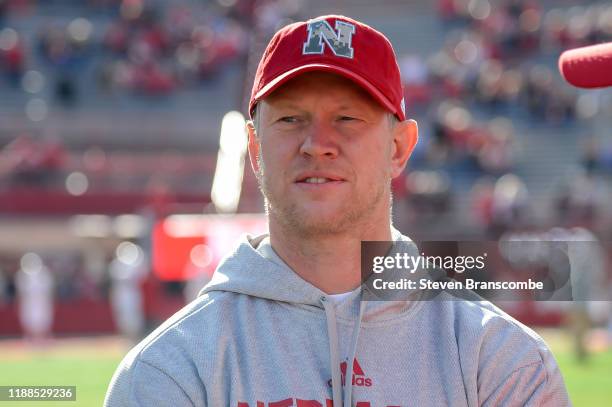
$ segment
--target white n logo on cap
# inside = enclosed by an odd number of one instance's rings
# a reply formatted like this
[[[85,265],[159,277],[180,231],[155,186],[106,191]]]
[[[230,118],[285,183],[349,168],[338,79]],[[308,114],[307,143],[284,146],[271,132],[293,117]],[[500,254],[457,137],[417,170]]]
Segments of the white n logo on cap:
[[[308,37],[303,46],[303,54],[323,54],[324,50],[323,39],[331,49],[335,55],[352,59],[354,51],[352,44],[352,36],[355,32],[355,25],[338,20],[336,20],[335,26],[337,33],[332,28],[326,20],[316,20],[308,23]]]

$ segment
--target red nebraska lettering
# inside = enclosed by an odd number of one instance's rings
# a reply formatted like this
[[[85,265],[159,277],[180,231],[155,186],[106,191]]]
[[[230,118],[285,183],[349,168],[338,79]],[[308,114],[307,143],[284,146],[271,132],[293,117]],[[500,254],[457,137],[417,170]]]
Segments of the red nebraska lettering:
[[[298,407],[324,407],[320,402],[315,400],[311,400],[295,399],[295,406]],[[290,398],[289,399],[279,400],[281,401],[271,402],[267,403],[268,407],[294,407],[294,399]],[[360,401],[355,404],[356,407],[371,407],[371,403],[366,401]],[[333,400],[327,399],[325,401],[325,407],[333,407]],[[250,407],[248,402],[238,402],[237,407]],[[266,407],[266,403],[260,401],[256,401],[256,407]],[[394,406],[387,406],[390,407],[396,407]]]
[[[287,399],[275,402],[271,402],[267,405],[270,407],[292,407],[293,405],[293,400],[294,399],[291,398]]]

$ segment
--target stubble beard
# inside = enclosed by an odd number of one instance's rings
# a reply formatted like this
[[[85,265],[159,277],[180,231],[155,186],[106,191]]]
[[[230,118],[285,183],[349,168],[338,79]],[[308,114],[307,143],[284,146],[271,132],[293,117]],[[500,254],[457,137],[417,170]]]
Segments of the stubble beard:
[[[383,203],[386,193],[390,188],[390,182],[387,187],[383,182],[375,184],[375,189],[366,194],[352,197],[343,204],[339,206],[337,215],[332,219],[318,217],[301,207],[299,203],[284,196],[278,196],[267,184],[263,168],[260,164],[257,176],[260,191],[264,195],[266,213],[270,221],[274,221],[288,233],[295,234],[303,238],[308,238],[337,235],[356,230],[361,227],[367,227],[372,213],[378,210]],[[388,191],[389,199],[392,194]]]

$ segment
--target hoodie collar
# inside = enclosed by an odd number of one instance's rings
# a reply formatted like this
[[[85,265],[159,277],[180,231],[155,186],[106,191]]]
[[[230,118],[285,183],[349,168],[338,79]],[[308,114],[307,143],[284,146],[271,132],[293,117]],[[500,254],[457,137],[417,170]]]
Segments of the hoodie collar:
[[[201,290],[200,295],[214,291],[225,291],[243,294],[270,300],[302,305],[307,305],[323,308],[321,300],[327,294],[300,277],[283,262],[274,262],[263,256],[256,248],[267,235],[252,236],[243,234],[234,250],[220,262],[210,282]],[[370,301],[364,316],[364,322],[389,318],[406,312],[412,307],[404,301],[389,301],[380,300]],[[357,290],[335,305],[337,314],[339,320],[353,320],[358,313],[362,290]],[[391,232],[394,245],[391,252],[402,251],[407,251],[418,254],[418,248],[411,239],[403,235],[399,231],[392,227]]]

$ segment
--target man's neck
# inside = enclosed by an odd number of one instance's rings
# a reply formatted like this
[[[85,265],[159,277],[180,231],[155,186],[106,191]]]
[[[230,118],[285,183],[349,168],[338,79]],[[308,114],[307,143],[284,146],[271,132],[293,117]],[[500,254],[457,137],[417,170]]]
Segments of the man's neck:
[[[361,284],[361,242],[366,240],[375,241],[391,241],[391,229],[388,221],[381,222],[378,228],[364,228],[363,232],[353,229],[345,233],[318,235],[304,237],[286,230],[273,222],[270,222],[270,242],[275,251],[289,266],[298,275],[327,294],[334,294],[352,291]]]

